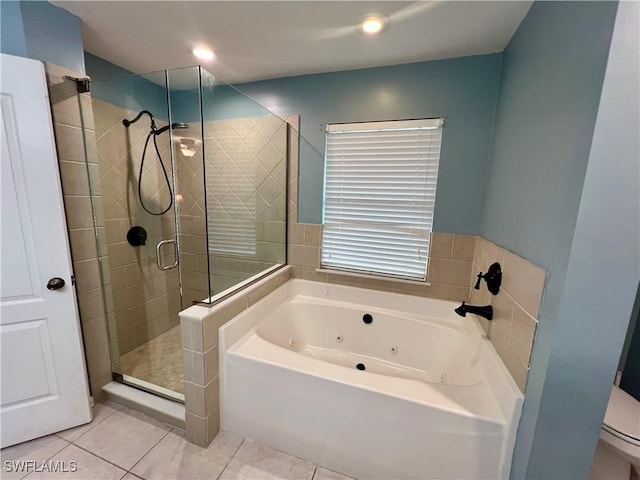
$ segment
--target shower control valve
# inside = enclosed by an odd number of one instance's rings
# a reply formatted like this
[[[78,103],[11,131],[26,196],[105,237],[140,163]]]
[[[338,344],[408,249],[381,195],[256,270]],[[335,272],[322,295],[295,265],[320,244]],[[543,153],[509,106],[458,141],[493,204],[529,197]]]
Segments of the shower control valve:
[[[502,274],[501,267],[499,263],[495,262],[490,266],[488,271],[484,275],[481,271],[477,276],[477,281],[473,289],[479,290],[481,281],[484,278],[487,283],[487,289],[494,295],[498,294],[500,287],[502,278]]]

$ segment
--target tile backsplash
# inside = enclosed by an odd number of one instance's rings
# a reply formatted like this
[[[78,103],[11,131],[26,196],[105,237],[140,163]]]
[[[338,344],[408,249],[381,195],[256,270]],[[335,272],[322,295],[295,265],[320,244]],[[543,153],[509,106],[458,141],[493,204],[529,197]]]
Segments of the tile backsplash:
[[[320,268],[321,238],[322,225],[312,224],[301,224],[290,219],[289,228],[289,238],[288,263],[294,266],[294,277],[309,280],[341,284],[358,287],[457,301],[467,301],[469,277],[471,273],[475,240],[476,236],[433,233],[431,237],[431,247],[429,255],[429,267],[426,283],[414,282],[374,277],[369,278],[315,271]]]
[[[520,389],[524,392],[530,364],[532,349],[538,324],[538,318],[546,277],[546,271],[522,258],[478,236],[473,261],[473,268],[469,286],[470,303],[477,305],[493,305],[494,315],[492,322],[478,317],[484,330]],[[478,272],[486,272],[494,261],[501,264],[503,275],[501,288],[497,295],[492,295],[487,289],[486,282],[482,279],[479,290],[474,289]]]

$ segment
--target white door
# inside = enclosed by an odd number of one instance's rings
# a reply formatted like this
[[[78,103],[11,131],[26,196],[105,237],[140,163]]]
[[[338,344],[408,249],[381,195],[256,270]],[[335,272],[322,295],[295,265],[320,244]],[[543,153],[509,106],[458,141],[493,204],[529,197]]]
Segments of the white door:
[[[78,316],[60,183],[44,69],[41,62],[2,54],[0,61],[1,69],[0,97],[1,109],[1,172],[0,331],[0,446],[5,447],[91,421],[91,411]]]

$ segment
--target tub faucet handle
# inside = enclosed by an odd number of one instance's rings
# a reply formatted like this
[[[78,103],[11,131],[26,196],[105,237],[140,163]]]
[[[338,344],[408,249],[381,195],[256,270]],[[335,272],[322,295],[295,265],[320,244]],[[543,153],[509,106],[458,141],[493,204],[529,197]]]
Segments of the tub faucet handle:
[[[479,290],[480,288],[480,283],[483,277],[484,277],[482,272],[479,272],[477,276],[477,280],[475,284],[474,289]]]
[[[477,276],[477,280],[474,289],[479,290],[481,281],[484,278],[487,283],[487,287],[489,291],[494,295],[498,294],[500,288],[502,277],[501,265],[496,262],[489,266],[488,270],[484,275],[481,271]]]

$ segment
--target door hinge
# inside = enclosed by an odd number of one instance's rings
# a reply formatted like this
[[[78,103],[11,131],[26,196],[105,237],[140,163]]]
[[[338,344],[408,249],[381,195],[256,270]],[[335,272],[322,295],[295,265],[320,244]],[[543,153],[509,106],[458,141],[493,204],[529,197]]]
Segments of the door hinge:
[[[77,93],[85,93],[90,92],[90,79],[86,77],[81,78],[67,75],[63,77],[76,83]]]

